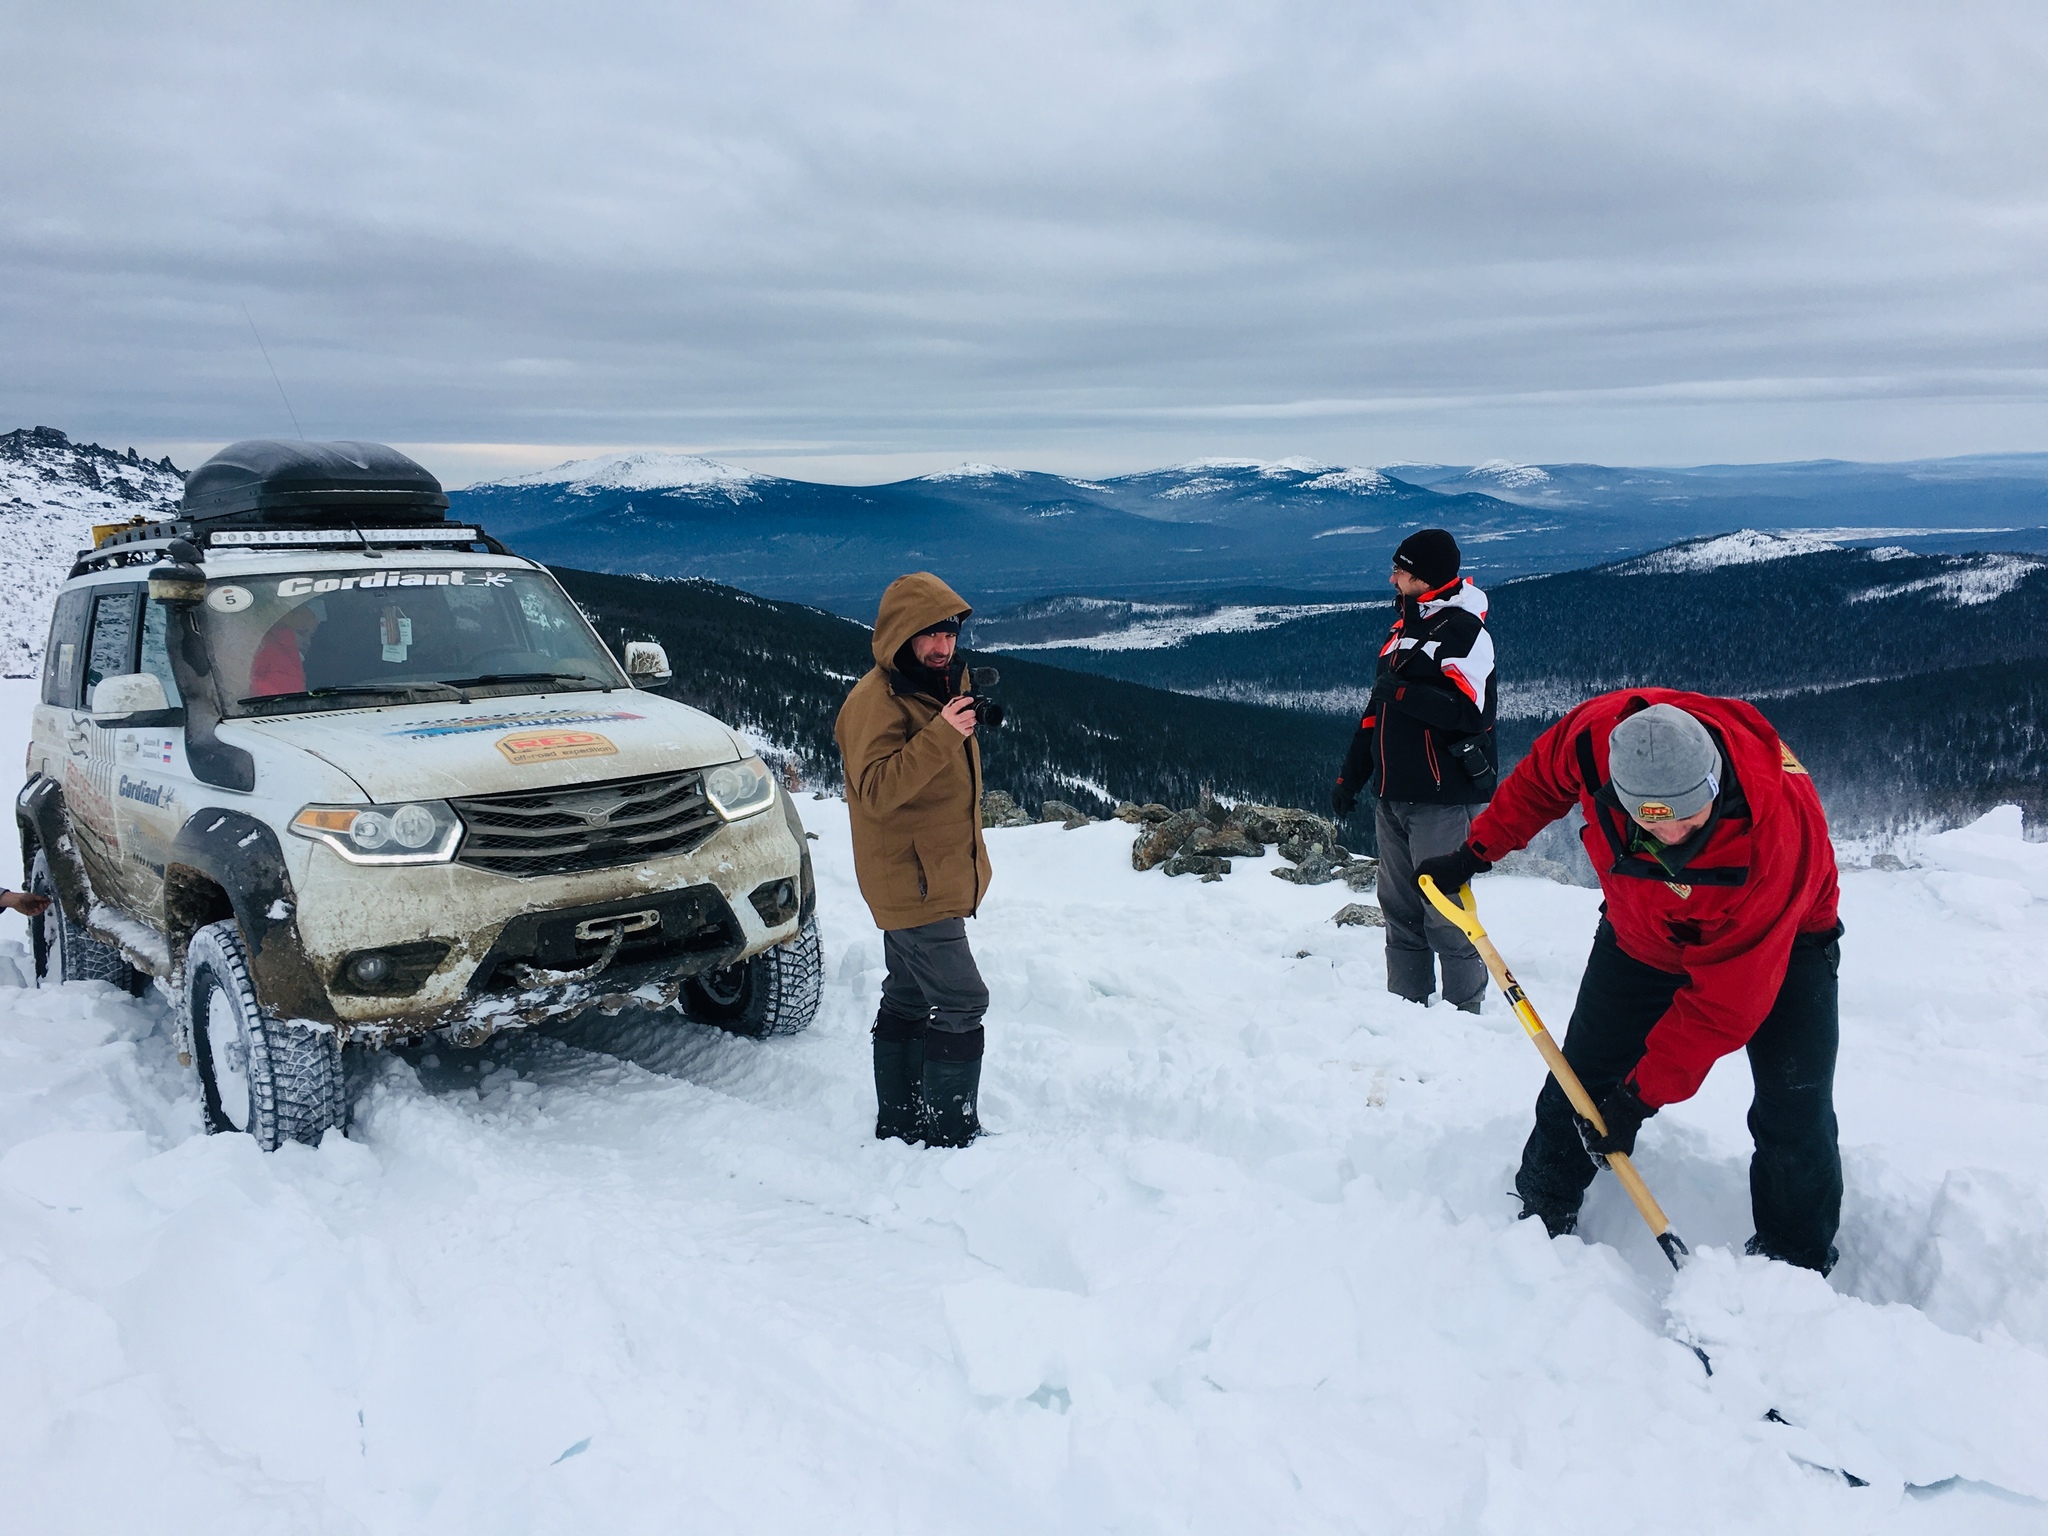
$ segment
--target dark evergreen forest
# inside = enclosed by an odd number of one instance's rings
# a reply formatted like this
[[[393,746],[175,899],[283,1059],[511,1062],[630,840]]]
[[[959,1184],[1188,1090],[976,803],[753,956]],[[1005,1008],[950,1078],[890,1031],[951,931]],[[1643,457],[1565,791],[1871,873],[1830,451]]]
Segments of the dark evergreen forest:
[[[1621,576],[1596,571],[1514,585],[1495,598],[1495,630],[1509,677],[1556,682],[1566,704],[1588,692],[1587,677],[1614,687],[1660,683],[1753,698],[1810,769],[1839,831],[1864,832],[1966,818],[2005,801],[2048,815],[2048,616],[2041,612],[2048,585],[2036,574],[1998,602],[1961,607],[1918,592],[1881,603],[1848,601],[1858,574],[1829,554],[1793,584],[1769,580],[1756,568],[1675,576]],[[1353,718],[1197,697],[995,653],[973,659],[999,667],[1007,723],[983,739],[987,782],[1033,810],[1046,799],[1068,800],[1098,815],[1115,799],[1191,804],[1205,787],[1223,796],[1322,808],[1351,733]],[[615,648],[627,639],[658,639],[678,674],[663,691],[788,749],[808,785],[836,788],[840,776],[831,728],[847,691],[872,663],[868,630],[843,617],[697,580],[658,580],[558,569],[557,574]],[[1312,620],[1259,634],[1203,637],[1242,646],[1274,644],[1307,667],[1300,631],[1371,625],[1346,643],[1376,649],[1387,615],[1369,613]],[[1516,761],[1563,706],[1501,724],[1502,762]],[[1362,810],[1347,827],[1354,847],[1370,850],[1370,815]],[[1181,657],[1194,644],[1166,652],[1078,653],[1112,659]],[[1897,583],[1920,578],[1904,560],[1876,564]],[[1893,667],[1910,675],[1858,681]]]
[[[1201,699],[994,654],[972,659],[999,668],[1002,680],[990,694],[1006,706],[1006,723],[983,738],[986,786],[1007,791],[1029,810],[1057,798],[1100,816],[1117,799],[1191,805],[1205,788],[1225,797],[1307,805],[1323,805],[1351,735],[1348,723],[1325,716]],[[832,728],[846,693],[873,664],[867,628],[819,609],[761,598],[710,582],[604,575],[557,567],[556,574],[615,649],[628,639],[653,639],[665,645],[677,677],[661,692],[763,736],[792,753],[807,785],[833,788],[841,779]]]

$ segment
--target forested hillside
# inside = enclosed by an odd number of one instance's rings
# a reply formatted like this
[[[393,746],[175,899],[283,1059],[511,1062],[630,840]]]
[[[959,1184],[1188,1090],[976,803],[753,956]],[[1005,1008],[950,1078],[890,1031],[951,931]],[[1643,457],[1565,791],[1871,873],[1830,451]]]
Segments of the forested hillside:
[[[1046,799],[1063,799],[1100,816],[1117,799],[1190,804],[1205,787],[1227,797],[1300,804],[1322,804],[1351,733],[1347,722],[1325,716],[1197,698],[1003,656],[980,656],[1002,672],[995,694],[1006,706],[1008,720],[984,739],[985,780],[1033,810]],[[822,610],[766,599],[708,582],[613,576],[556,568],[561,581],[616,648],[626,639],[658,639],[667,649],[677,676],[664,692],[759,734],[793,754],[808,785],[830,786],[840,781],[832,727],[849,688],[873,663],[868,629]]]

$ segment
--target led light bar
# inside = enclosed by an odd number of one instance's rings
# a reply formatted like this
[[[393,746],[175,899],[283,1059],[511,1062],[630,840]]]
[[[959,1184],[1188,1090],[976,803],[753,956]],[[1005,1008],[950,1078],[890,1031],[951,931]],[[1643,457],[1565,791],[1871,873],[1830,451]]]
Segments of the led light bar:
[[[480,539],[479,531],[472,527],[442,525],[430,528],[404,529],[317,529],[280,529],[222,530],[211,533],[209,541],[212,546],[273,547],[285,546],[415,543],[449,544],[474,542]]]

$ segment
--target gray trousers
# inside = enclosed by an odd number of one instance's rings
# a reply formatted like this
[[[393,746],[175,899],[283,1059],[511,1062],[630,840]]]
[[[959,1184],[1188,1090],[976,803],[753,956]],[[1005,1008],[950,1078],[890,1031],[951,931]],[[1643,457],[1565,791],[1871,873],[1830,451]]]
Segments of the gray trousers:
[[[1436,989],[1436,964],[1440,957],[1445,1001],[1462,1006],[1482,997],[1489,977],[1472,942],[1431,907],[1415,882],[1415,865],[1426,859],[1458,850],[1482,806],[1382,800],[1378,803],[1377,824],[1380,864],[1376,893],[1386,922],[1385,948],[1389,991],[1413,1002],[1427,1003]]]
[[[962,917],[905,929],[885,930],[883,937],[887,971],[882,990],[882,1011],[906,1022],[917,1021],[931,1030],[958,1036],[979,1031],[991,999],[971,951]]]

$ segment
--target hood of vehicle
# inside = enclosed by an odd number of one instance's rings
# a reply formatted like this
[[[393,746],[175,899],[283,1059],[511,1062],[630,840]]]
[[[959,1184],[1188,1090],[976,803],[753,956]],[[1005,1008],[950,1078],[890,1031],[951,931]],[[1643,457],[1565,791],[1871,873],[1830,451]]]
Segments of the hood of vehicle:
[[[486,699],[471,704],[443,703],[223,722],[219,735],[256,753],[259,774],[276,767],[276,749],[308,752],[351,776],[375,802],[439,799],[601,782],[732,761],[744,751],[730,730],[699,710],[646,693],[619,690]]]

